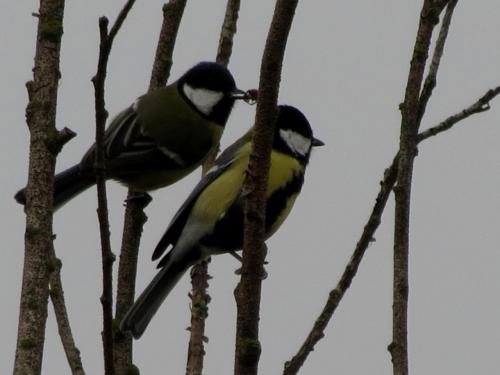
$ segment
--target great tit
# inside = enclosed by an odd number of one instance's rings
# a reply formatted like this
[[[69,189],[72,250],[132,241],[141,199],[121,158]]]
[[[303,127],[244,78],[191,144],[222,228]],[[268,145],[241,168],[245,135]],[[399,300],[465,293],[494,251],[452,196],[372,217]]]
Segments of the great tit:
[[[160,261],[158,265],[161,269],[128,311],[121,324],[122,331],[130,331],[135,338],[140,337],[163,301],[190,266],[211,255],[232,252],[241,249],[243,244],[244,198],[242,194],[242,187],[251,151],[253,130],[251,129],[246,134],[225,150],[215,162],[215,164],[201,180],[175,215],[155,249],[152,257],[153,261],[162,256],[168,247],[173,247]],[[275,130],[267,188],[267,205],[265,227],[265,239],[269,238],[282,224],[290,212],[303,184],[305,169],[308,163],[312,147],[324,144],[313,136],[312,130],[305,116],[297,109],[291,106],[281,105],[279,109]]]
[[[237,88],[232,75],[224,66],[213,62],[201,62],[190,69],[175,82],[138,98],[134,103],[115,117],[105,132],[105,141],[106,177],[116,180],[137,192],[146,192],[172,184],[190,173],[202,163],[210,149],[219,142],[225,125],[236,99],[245,99],[245,93]],[[58,208],[78,194],[96,183],[94,167],[95,143],[89,149],[78,164],[56,175],[54,185],[54,208]],[[26,203],[25,189],[21,189],[14,197],[21,205]]]

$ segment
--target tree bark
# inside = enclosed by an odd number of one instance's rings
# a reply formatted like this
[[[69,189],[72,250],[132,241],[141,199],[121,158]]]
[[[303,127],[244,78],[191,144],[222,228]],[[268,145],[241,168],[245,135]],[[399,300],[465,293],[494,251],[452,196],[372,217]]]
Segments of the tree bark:
[[[97,213],[99,225],[101,244],[102,269],[103,285],[102,294],[100,299],[103,312],[103,329],[102,333],[104,365],[105,375],[115,375],[113,340],[113,329],[112,325],[113,315],[113,287],[112,276],[115,257],[111,249],[106,189],[105,184],[106,179],[104,143],[105,139],[105,125],[108,114],[105,108],[105,82],[107,71],[107,65],[114,39],[134,4],[136,0],[128,0],[122,8],[108,33],[108,19],[104,17],[99,18],[100,41],[98,62],[96,75],[92,79],[95,95],[96,140],[95,167],[98,203]]]
[[[277,103],[281,74],[281,70],[286,44],[298,1],[294,0],[277,0],[262,59],[255,124],[255,133],[248,167],[243,189],[243,194],[247,197],[245,206],[243,260],[241,272],[241,279],[235,291],[237,307],[237,316],[235,370],[235,375],[254,375],[258,373],[258,367],[261,351],[261,345],[259,339],[259,322],[261,289],[262,279],[265,273],[263,267],[266,252],[264,242],[264,230],[266,207],[265,195],[270,163],[270,156],[277,113]]]
[[[124,224],[119,265],[115,319],[120,322],[134,302],[138,253],[144,224],[148,220],[143,210],[151,201],[151,197],[129,190],[124,217]],[[165,85],[169,77],[172,64],[172,57],[178,30],[187,0],[170,0],[163,8],[163,20],[158,42],[150,80],[149,91]],[[133,342],[130,336],[117,332],[114,338],[114,351],[115,367],[118,374],[123,374],[129,371],[138,371],[133,363]]]
[[[210,278],[208,271],[209,258],[193,266],[191,273],[191,279],[192,289],[190,294],[191,302],[191,315],[190,336],[188,348],[188,356],[186,370],[186,375],[198,375],[202,374],[204,357],[205,353],[204,349],[204,345],[207,340],[205,333],[205,322],[208,315],[208,305],[211,299],[208,293],[208,282]],[[227,67],[229,63],[232,52],[233,40],[237,30],[236,28],[240,5],[240,0],[228,0],[225,13],[224,21],[222,25],[217,53],[216,62]],[[202,166],[202,176],[204,176],[213,165],[219,150],[219,144],[218,144],[210,150],[206,159]]]
[[[14,367],[14,374],[28,375],[41,373],[49,291],[50,266],[53,243],[52,217],[53,213],[53,184],[56,156],[58,152],[58,133],[55,126],[58,88],[61,39],[63,31],[64,0],[41,0],[39,9],[37,39],[33,81],[28,82],[29,103],[26,110],[26,118],[30,133],[30,157],[25,209],[26,214],[25,250],[16,353]]]
[[[420,101],[420,92],[433,30],[435,26],[439,21],[439,15],[448,1],[425,0],[421,11],[420,22],[409,72],[404,101],[401,107],[402,114],[400,144],[399,149],[399,159],[397,171],[397,183],[395,187],[395,202],[394,255],[393,306],[393,338],[389,348],[392,358],[394,375],[408,375],[407,319],[408,303],[408,270],[409,248],[409,231],[411,192],[414,159],[417,153],[418,133],[421,118],[419,105]]]

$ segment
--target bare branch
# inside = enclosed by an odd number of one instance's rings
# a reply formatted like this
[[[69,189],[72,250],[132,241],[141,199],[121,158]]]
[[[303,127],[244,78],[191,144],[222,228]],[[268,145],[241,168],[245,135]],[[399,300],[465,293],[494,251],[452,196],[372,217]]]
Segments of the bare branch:
[[[96,129],[96,141],[95,168],[97,185],[98,205],[97,212],[98,216],[101,242],[103,285],[101,300],[103,311],[103,330],[102,334],[105,374],[111,375],[115,373],[113,357],[113,331],[112,327],[113,307],[112,269],[115,257],[111,250],[108,213],[105,180],[106,180],[104,143],[105,135],[105,125],[108,114],[105,108],[105,82],[107,70],[107,64],[114,39],[136,0],[129,0],[125,3],[108,35],[108,19],[104,17],[99,18],[100,42],[99,55],[96,75],[91,79],[94,85],[95,95]]]
[[[152,198],[148,195],[139,196],[129,190],[124,217],[124,222],[120,256],[118,274],[115,319],[121,321],[134,301],[138,253],[143,227],[148,218],[144,213],[144,209],[150,202]],[[132,360],[132,339],[129,335],[125,335],[120,332],[116,332],[114,338],[114,355],[115,367],[117,374],[125,373],[134,367]]]
[[[240,0],[228,0],[227,2],[225,15],[223,24],[222,25],[217,53],[216,62],[225,66],[228,66],[232,52],[233,40],[235,35],[237,31],[237,22],[239,13],[240,5]]]
[[[129,189],[124,219],[124,224],[119,265],[116,308],[116,319],[120,322],[134,301],[138,254],[143,227],[147,219],[143,209],[152,201],[150,195],[139,194]],[[157,46],[150,82],[149,91],[165,85],[169,77],[172,64],[172,56],[178,30],[187,0],[170,0],[163,8],[163,21]],[[117,373],[123,373],[135,367],[132,362],[132,337],[117,333],[115,337],[115,366]]]
[[[101,40],[101,45],[98,66],[98,72],[93,80],[95,91],[96,135],[96,146],[95,167],[98,202],[97,215],[98,215],[101,245],[102,265],[103,287],[100,299],[103,311],[103,328],[102,335],[104,359],[105,375],[114,375],[113,356],[112,329],[112,268],[114,260],[114,255],[111,250],[110,237],[105,178],[104,131],[106,120],[108,115],[105,109],[104,96],[104,83],[106,75],[106,64],[109,54],[111,46],[107,39],[107,27],[108,21],[106,17],[101,17],[99,21]]]
[[[38,15],[38,23],[36,51],[33,73],[33,81],[27,84],[29,101],[26,111],[26,118],[30,133],[30,157],[25,209],[26,215],[25,250],[16,351],[13,375],[41,373],[49,291],[49,279],[50,273],[48,264],[53,246],[53,230],[52,226],[53,208],[53,186],[56,155],[48,146],[47,140],[57,134],[55,126],[58,89],[61,39],[63,31],[64,0],[41,0]]]
[[[259,87],[259,99],[257,103],[254,138],[245,180],[243,187],[243,192],[247,197],[245,205],[243,260],[241,272],[241,279],[235,291],[237,306],[237,316],[235,370],[235,375],[257,374],[258,366],[261,350],[259,339],[259,325],[261,285],[264,274],[263,266],[265,258],[264,231],[266,202],[265,195],[269,170],[273,136],[277,113],[277,103],[282,66],[286,44],[298,1],[294,0],[277,0],[262,59]]]
[[[187,375],[201,374],[203,369],[204,349],[204,344],[207,339],[205,336],[205,321],[208,316],[208,305],[210,301],[210,297],[208,293],[208,283],[210,276],[208,273],[208,265],[210,258],[193,266],[191,273],[191,279],[192,289],[190,294],[191,302],[191,315],[190,336],[188,351],[188,356],[186,370]],[[235,34],[240,4],[240,0],[228,0],[226,7],[225,15],[221,30],[216,60],[220,64],[227,66],[231,57],[233,40]],[[209,152],[205,161],[202,165],[202,177],[212,167],[219,151],[219,144],[216,144]]]
[[[286,362],[283,374],[288,375],[297,374],[310,353],[313,351],[317,342],[324,337],[324,331],[345,293],[350,286],[352,281],[356,274],[359,266],[366,251],[371,242],[374,241],[374,235],[380,224],[382,215],[388,199],[396,181],[397,166],[399,162],[399,158],[396,154],[390,167],[385,170],[383,179],[380,183],[381,187],[371,214],[366,224],[349,262],[335,288],[330,293],[321,313],[315,322],[313,327],[299,350],[290,361]],[[421,132],[418,136],[419,143],[433,136],[438,135],[449,129],[471,115],[489,110],[489,102],[500,94],[500,85],[494,89],[490,90],[470,106],[451,116],[437,125],[425,131]]]
[[[119,13],[111,29],[107,38],[108,39],[109,47],[108,45],[109,51],[110,51],[112,43],[113,43],[115,37],[120,29],[128,14],[135,2],[135,0],[128,0],[123,7]],[[108,55],[109,57],[109,52]]]
[[[210,258],[192,266],[191,273],[191,278],[192,290],[190,294],[191,301],[191,324],[189,329],[190,333],[190,337],[188,349],[188,356],[186,370],[186,375],[198,375],[202,374],[203,368],[203,362],[205,353],[204,348],[204,343],[208,341],[204,334],[205,328],[205,321],[208,315],[208,305],[210,301],[210,297],[207,292],[208,286],[208,281],[210,277],[208,274],[208,265]]]
[[[163,6],[163,21],[155,56],[149,88],[150,91],[161,86],[165,85],[168,79],[172,63],[172,56],[178,31],[186,3],[186,0],[171,0]]]
[[[423,88],[420,96],[419,113],[419,120],[421,120],[424,114],[428,102],[436,85],[437,79],[437,74],[449,30],[454,9],[458,0],[452,0],[448,3],[437,40],[428,74],[425,80]]]
[[[394,189],[395,193],[394,259],[393,300],[393,337],[388,349],[392,355],[393,375],[408,375],[407,317],[408,305],[408,287],[409,229],[412,178],[414,159],[417,153],[417,136],[421,120],[420,107],[421,109],[420,90],[432,35],[434,28],[439,21],[439,15],[448,1],[444,0],[425,0],[423,5],[407,82],[404,102],[402,106],[402,113],[397,184]]]
[[[493,89],[491,89],[474,103],[470,106],[455,114],[449,117],[437,125],[426,130],[422,132],[418,135],[418,142],[439,134],[449,129],[462,120],[463,120],[474,114],[483,112],[489,110],[490,106],[489,102],[493,99],[500,94],[500,86],[498,86]]]
[[[50,282],[50,297],[53,305],[59,333],[70,369],[73,375],[85,375],[85,372],[83,368],[79,351],[75,344],[70,325],[66,307],[60,272],[62,264],[60,260],[56,258],[54,250],[52,248],[52,256]]]

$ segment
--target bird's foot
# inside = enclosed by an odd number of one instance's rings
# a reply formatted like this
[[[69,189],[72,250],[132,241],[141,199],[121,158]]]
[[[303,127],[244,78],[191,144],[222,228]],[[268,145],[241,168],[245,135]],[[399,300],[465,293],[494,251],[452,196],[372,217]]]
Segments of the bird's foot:
[[[144,192],[136,192],[130,191],[126,199],[125,200],[125,204],[136,202],[144,207],[146,207],[152,200],[152,198],[148,193]]]

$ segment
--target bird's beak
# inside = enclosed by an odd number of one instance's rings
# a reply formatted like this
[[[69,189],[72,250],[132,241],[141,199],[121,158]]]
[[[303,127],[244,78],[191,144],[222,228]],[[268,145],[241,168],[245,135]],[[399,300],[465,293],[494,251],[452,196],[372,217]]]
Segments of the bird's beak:
[[[229,94],[230,98],[237,100],[241,99],[245,99],[247,98],[247,94],[245,91],[238,89],[236,89]]]
[[[258,92],[256,89],[252,89],[245,91],[238,89],[233,90],[229,95],[233,100],[243,100],[248,104],[252,105],[256,103],[258,94]]]
[[[313,138],[312,143],[312,145],[313,147],[322,146],[326,144],[322,141],[316,138]]]

